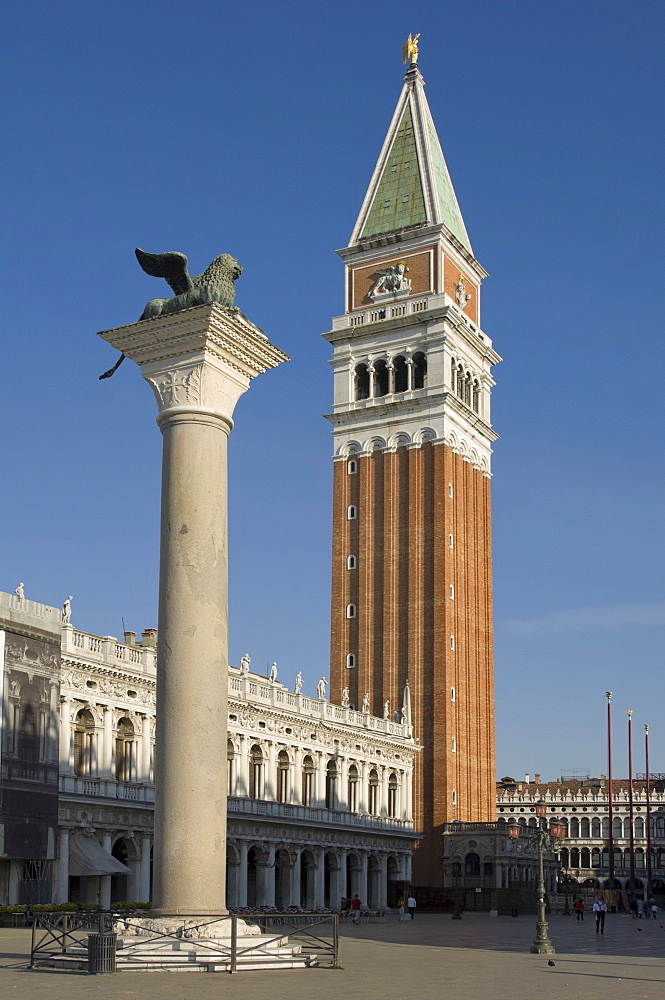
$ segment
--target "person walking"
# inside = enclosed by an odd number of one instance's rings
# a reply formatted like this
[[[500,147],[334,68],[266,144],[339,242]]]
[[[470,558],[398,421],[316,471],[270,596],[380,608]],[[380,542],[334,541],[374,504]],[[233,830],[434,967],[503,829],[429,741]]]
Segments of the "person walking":
[[[412,920],[414,919],[416,907],[416,900],[411,894],[408,898],[407,903],[408,911]]]
[[[594,902],[593,911],[595,915],[596,927],[596,933],[604,934],[604,929],[605,917],[607,910],[607,903],[600,897]]]
[[[658,906],[653,898],[649,900],[649,905],[652,917],[656,919],[658,911]]]
[[[405,917],[405,909],[404,898],[400,897],[398,901],[398,921],[403,921]]]
[[[584,918],[585,906],[581,897],[574,903],[574,908],[578,922],[583,922]]]
[[[644,912],[644,903],[641,898],[637,900],[637,913],[638,919],[642,919]]]
[[[351,899],[350,907],[353,913],[353,924],[359,924],[362,905],[361,901],[357,894]]]
[[[637,919],[638,907],[636,898],[632,897],[629,902],[629,906],[632,918]]]

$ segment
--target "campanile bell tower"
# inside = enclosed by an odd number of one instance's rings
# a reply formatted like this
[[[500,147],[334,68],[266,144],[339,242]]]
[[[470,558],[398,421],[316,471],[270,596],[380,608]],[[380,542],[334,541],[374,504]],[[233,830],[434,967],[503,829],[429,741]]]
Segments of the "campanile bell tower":
[[[442,825],[453,820],[491,821],[495,810],[490,484],[492,443],[497,439],[490,422],[491,367],[501,360],[480,325],[480,285],[487,273],[474,257],[424,91],[424,83],[412,45],[410,67],[348,246],[338,251],[345,264],[345,311],[324,336],[333,346],[334,404],[328,418],[333,425],[334,461],[331,654],[331,699],[339,704],[344,687],[357,711],[368,693],[371,714],[382,715],[387,701],[390,718],[399,719],[408,680],[414,733],[423,748],[417,763],[413,797],[416,829],[425,833],[414,858],[414,885],[442,886]]]

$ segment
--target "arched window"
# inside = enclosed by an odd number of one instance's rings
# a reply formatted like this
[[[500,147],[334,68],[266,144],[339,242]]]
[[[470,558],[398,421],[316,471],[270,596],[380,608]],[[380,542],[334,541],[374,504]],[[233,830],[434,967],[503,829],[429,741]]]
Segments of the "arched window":
[[[571,867],[576,868],[580,867],[579,853],[580,854],[578,847],[573,847],[570,852],[570,861]]]
[[[408,387],[408,367],[406,363],[405,358],[401,356],[398,356],[393,359],[393,369],[394,393],[401,393],[407,391]]]
[[[425,387],[427,383],[427,361],[424,352],[417,352],[413,357],[413,367],[412,371],[413,385],[413,389],[420,389]]]
[[[399,781],[396,773],[392,772],[389,777],[388,788],[388,814],[390,818],[398,818],[399,798]]]
[[[480,388],[477,380],[474,380],[472,388],[472,408],[477,414],[479,411]]]
[[[348,604],[346,611],[346,617],[349,619],[356,618],[356,604]]]
[[[347,519],[351,520],[357,518],[357,507],[354,505],[350,505],[347,509]]]
[[[455,702],[456,700],[456,691],[455,687],[451,687],[451,702]]]
[[[116,780],[120,782],[127,782],[132,781],[135,774],[135,739],[134,728],[129,718],[123,718],[118,722],[116,735],[115,750],[115,768]]]
[[[609,818],[610,817],[606,816],[602,818],[602,835],[603,839],[609,839],[610,833],[610,827]]]
[[[452,549],[454,548],[454,538],[453,534],[449,534],[449,548]]]
[[[227,795],[233,795],[235,791],[235,750],[233,742],[229,738],[227,741]]]
[[[454,600],[455,596],[454,584],[450,584],[449,589],[449,596],[451,600]]]
[[[635,848],[635,867],[638,869],[644,869],[645,865],[645,851],[641,848]]]
[[[644,819],[641,817],[636,817],[635,822],[635,839],[644,839],[645,833],[645,828]]]
[[[315,767],[311,756],[307,755],[303,760],[302,771],[302,804],[309,807],[313,804],[314,796]]]
[[[389,394],[389,372],[385,360],[377,360],[374,365],[374,397],[381,397]]]
[[[560,818],[556,820],[563,825],[565,832],[564,836],[568,839],[568,819],[564,817]]]
[[[451,742],[451,750],[453,753],[457,753],[456,737],[452,737]]]
[[[571,818],[570,823],[570,835],[571,839],[579,839],[579,820],[576,818]]]
[[[601,834],[601,829],[600,818],[597,817],[592,819],[591,827],[592,833],[592,837],[596,838],[600,838]]]
[[[326,772],[326,808],[331,809],[337,808],[337,766],[335,760],[331,759],[328,762]]]
[[[347,559],[347,570],[355,570],[357,566],[357,561],[355,555],[350,555]]]
[[[631,832],[630,821],[630,817],[625,817],[623,823],[623,836],[626,838],[630,838]]]
[[[454,636],[450,636],[450,648],[453,652],[455,649],[455,640]]]
[[[370,376],[367,364],[358,364],[355,369],[355,400],[362,400],[370,398]]]
[[[587,869],[591,867],[590,862],[590,852],[589,848],[585,847],[581,849],[581,867]]]
[[[464,370],[462,365],[458,364],[456,372],[456,393],[459,398],[463,400],[464,398],[464,388],[466,379]]]
[[[287,750],[283,749],[278,753],[277,764],[277,801],[281,803],[288,803],[289,791],[289,780],[290,762]]]
[[[359,774],[357,766],[354,764],[350,764],[348,771],[348,808],[350,812],[356,813],[358,806],[358,792]]]
[[[74,766],[75,774],[80,776],[91,775],[94,771],[93,751],[94,725],[94,718],[89,710],[85,709],[78,712],[75,720],[74,735]]]
[[[377,815],[379,807],[379,778],[377,769],[372,769],[369,774],[368,797],[368,810],[370,815]]]
[[[580,834],[582,838],[588,838],[590,834],[590,826],[588,818],[582,818],[580,824]]]
[[[599,848],[593,848],[591,852],[591,866],[594,868],[599,868],[601,864],[601,853]]]
[[[480,878],[480,858],[475,852],[471,852],[466,855],[464,867],[465,867],[465,876],[472,878]]]
[[[251,747],[249,765],[249,798],[258,799],[262,798],[263,792],[263,770],[264,760],[262,748],[257,744]]]
[[[622,837],[623,833],[623,825],[622,821],[620,817],[614,817],[612,823],[612,831],[613,839],[617,839]]]
[[[356,659],[355,654],[351,653],[347,655],[346,661],[346,665],[347,669],[352,669],[356,667]]]
[[[348,474],[357,474],[357,460],[352,459],[348,461],[347,470]]]

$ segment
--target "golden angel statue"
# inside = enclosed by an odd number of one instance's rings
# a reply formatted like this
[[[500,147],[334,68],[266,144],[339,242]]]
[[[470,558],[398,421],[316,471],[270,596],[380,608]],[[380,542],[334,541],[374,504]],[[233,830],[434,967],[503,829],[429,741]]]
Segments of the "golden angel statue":
[[[403,63],[406,63],[410,59],[412,64],[416,64],[418,60],[418,40],[420,36],[419,32],[414,38],[410,33],[403,47]]]

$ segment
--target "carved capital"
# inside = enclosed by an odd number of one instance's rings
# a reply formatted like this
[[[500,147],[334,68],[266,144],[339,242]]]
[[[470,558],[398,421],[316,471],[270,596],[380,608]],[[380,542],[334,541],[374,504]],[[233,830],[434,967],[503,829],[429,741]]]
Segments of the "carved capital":
[[[269,342],[265,334],[239,312],[230,312],[214,304],[198,306],[178,312],[146,319],[130,325],[101,332],[99,336],[124,353],[139,365],[142,374],[154,391],[161,416],[168,412],[196,412],[220,417],[230,424],[235,405],[240,395],[246,391],[252,378],[290,358]]]

